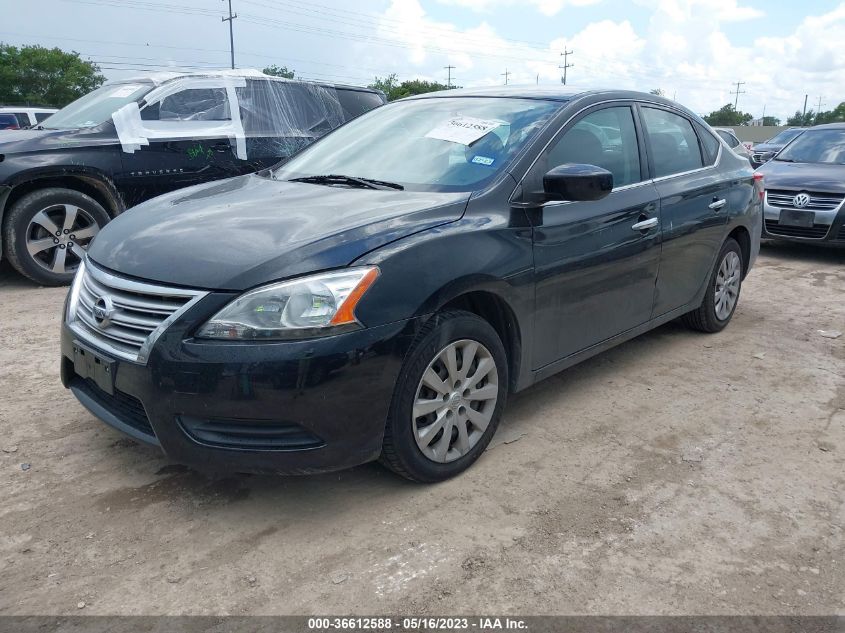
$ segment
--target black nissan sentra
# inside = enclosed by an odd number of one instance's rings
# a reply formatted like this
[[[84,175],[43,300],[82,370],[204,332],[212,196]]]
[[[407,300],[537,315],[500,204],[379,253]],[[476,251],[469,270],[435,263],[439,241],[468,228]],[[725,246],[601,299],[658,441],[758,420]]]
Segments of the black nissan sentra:
[[[281,165],[264,172],[182,190],[153,199],[114,219],[94,240],[68,294],[62,337],[62,381],[94,415],[134,438],[160,447],[174,460],[212,470],[305,473],[339,469],[378,459],[401,476],[430,483],[461,473],[480,456],[496,431],[509,395],[578,362],[679,316],[700,332],[718,332],[732,319],[744,278],[760,250],[762,185],[745,160],[731,153],[701,119],[672,101],[636,92],[506,89],[449,91],[403,100],[373,111],[339,128]]]

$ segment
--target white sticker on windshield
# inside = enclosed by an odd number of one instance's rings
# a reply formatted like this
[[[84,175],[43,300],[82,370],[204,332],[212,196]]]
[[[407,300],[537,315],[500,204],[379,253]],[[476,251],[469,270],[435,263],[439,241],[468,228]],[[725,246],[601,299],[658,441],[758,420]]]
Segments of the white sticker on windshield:
[[[468,145],[481,138],[495,128],[505,124],[503,120],[488,120],[462,116],[456,116],[440,124],[425,135],[429,138],[433,138],[461,144]]]
[[[473,158],[471,162],[477,164],[486,165],[484,166],[489,166],[493,164],[495,159],[494,158],[477,155]]]
[[[142,87],[140,84],[130,84],[126,85],[121,85],[116,87],[108,96],[114,98],[124,98],[128,97],[138,90]]]

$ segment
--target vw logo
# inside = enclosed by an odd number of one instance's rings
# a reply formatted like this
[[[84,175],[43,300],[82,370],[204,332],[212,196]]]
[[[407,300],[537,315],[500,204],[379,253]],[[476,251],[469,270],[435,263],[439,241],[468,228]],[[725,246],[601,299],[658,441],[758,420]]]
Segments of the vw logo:
[[[806,193],[798,193],[793,199],[793,205],[798,208],[804,208],[809,204],[810,200],[810,196]]]
[[[94,303],[91,310],[93,318],[99,327],[106,328],[111,322],[111,318],[114,313],[114,305],[109,297],[98,297]]]

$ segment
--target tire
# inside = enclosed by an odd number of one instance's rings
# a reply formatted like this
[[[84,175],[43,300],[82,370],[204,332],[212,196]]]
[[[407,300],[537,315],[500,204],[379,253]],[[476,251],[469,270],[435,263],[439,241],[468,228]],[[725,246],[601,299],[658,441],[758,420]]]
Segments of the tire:
[[[69,284],[81,260],[82,251],[86,251],[95,234],[111,219],[103,207],[92,198],[75,190],[60,188],[45,188],[28,193],[15,202],[10,208],[3,225],[4,251],[11,264],[20,273],[38,284],[49,286],[57,286]]]
[[[472,313],[461,311],[449,311],[434,316],[424,327],[406,358],[395,389],[387,422],[380,461],[395,473],[416,482],[431,483],[448,479],[464,471],[477,460],[487,447],[498,426],[508,395],[508,367],[505,349],[495,330],[489,323]],[[434,372],[440,380],[439,391],[431,387],[435,383],[428,371]],[[454,350],[453,372],[448,370],[449,349]],[[415,403],[418,399],[423,402],[415,417]],[[463,364],[466,358],[470,359],[469,365]],[[459,432],[462,425],[466,432]],[[472,395],[482,396],[476,400]]]
[[[742,252],[739,245],[733,238],[729,238],[723,245],[709,280],[707,290],[700,306],[682,317],[684,322],[689,328],[708,333],[720,332],[729,323],[738,304],[741,289],[743,270],[743,263]],[[717,302],[717,297],[723,298]],[[723,283],[727,279],[729,283]]]

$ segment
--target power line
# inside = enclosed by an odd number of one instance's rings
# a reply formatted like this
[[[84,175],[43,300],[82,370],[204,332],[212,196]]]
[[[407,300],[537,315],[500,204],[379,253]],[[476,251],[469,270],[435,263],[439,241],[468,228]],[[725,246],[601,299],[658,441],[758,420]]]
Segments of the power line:
[[[235,13],[233,16],[232,11],[232,0],[228,0],[228,8],[229,12],[227,17],[222,17],[220,20],[224,22],[229,21],[230,44],[231,64],[231,69],[235,68],[234,46],[233,33],[233,20],[239,16]]]
[[[566,85],[567,81],[567,69],[574,66],[574,64],[570,64],[567,62],[568,56],[573,54],[573,51],[566,50],[566,46],[564,46],[564,52],[560,53],[564,60],[563,66],[559,65],[558,68],[563,70],[563,74],[561,78],[562,85]]]
[[[734,94],[736,95],[735,99],[735,103],[734,110],[737,110],[738,102],[738,98],[740,94],[745,94],[747,91],[741,91],[740,88],[743,84],[744,86],[746,82],[742,81],[737,81],[734,85],[736,86],[736,90],[731,92],[730,94]]]

